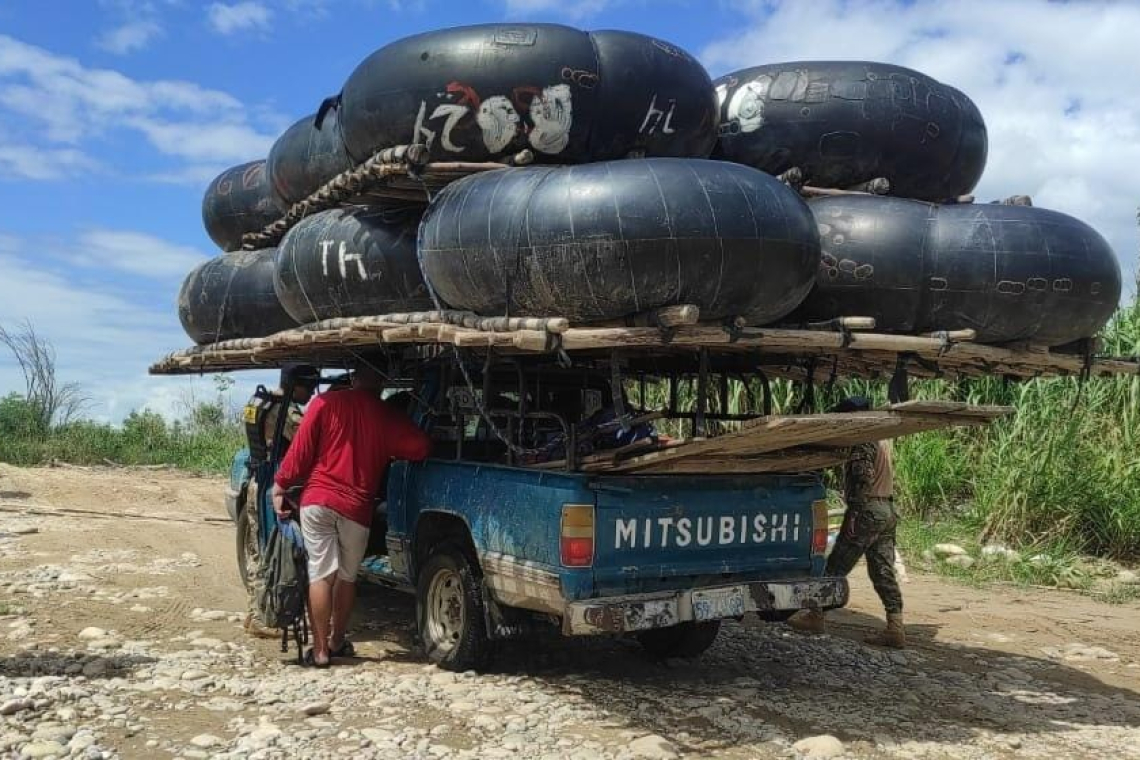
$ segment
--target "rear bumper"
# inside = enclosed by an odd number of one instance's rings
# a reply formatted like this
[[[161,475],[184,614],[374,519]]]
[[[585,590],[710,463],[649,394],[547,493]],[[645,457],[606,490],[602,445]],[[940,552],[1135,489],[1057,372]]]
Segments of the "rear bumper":
[[[567,635],[591,635],[633,632],[666,627],[693,620],[708,620],[739,616],[749,612],[788,611],[811,608],[830,609],[844,606],[848,602],[849,588],[845,577],[828,577],[781,581],[768,581],[676,591],[640,594],[567,603],[563,617],[563,633]]]

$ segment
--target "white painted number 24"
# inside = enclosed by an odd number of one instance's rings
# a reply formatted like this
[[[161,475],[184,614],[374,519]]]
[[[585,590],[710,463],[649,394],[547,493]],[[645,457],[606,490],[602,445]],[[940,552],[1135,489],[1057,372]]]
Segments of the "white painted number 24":
[[[568,145],[573,118],[571,91],[567,84],[547,86],[531,100],[529,107],[531,121],[533,126],[528,135],[528,142],[536,151],[552,155],[560,153]],[[507,148],[517,133],[521,120],[515,105],[505,96],[497,95],[484,99],[475,114],[476,122],[481,129],[484,145],[490,153],[498,153]],[[421,101],[414,128],[414,141],[422,140],[430,149],[437,138],[445,150],[456,153],[463,152],[467,146],[455,144],[452,131],[471,110],[468,105],[451,103],[439,104],[428,116],[426,101]]]

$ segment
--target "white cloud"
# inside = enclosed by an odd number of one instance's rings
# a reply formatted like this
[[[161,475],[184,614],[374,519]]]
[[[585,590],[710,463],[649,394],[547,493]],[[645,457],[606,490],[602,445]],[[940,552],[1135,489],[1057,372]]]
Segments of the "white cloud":
[[[109,52],[120,55],[125,55],[145,48],[152,42],[162,36],[164,30],[160,23],[152,19],[139,19],[127,22],[104,32],[95,41],[96,46]]]
[[[98,162],[75,148],[45,148],[19,143],[8,143],[0,136],[0,178],[11,178],[31,180],[53,180],[89,172],[98,168]]]
[[[751,65],[798,60],[878,60],[911,67],[961,89],[977,103],[988,125],[990,146],[987,170],[975,194],[982,201],[1021,193],[1033,196],[1035,204],[1068,213],[1086,221],[1107,237],[1124,263],[1126,285],[1135,266],[1138,241],[1135,215],[1140,193],[1130,167],[1140,165],[1140,100],[1129,96],[1135,72],[1140,71],[1140,46],[1134,42],[1134,30],[1140,27],[1140,4],[1123,2],[1046,3],[1035,0],[954,0],[950,1],[920,0],[906,4],[885,0],[817,0],[811,3],[754,1],[737,4],[749,20],[737,31],[707,46],[701,57],[714,76]]]
[[[335,6],[353,6],[364,9],[369,12],[381,6],[392,12],[398,13],[409,12],[423,12],[427,6],[427,0],[278,0],[288,12],[299,15],[303,18],[320,18],[327,17],[332,11]]]
[[[138,116],[129,123],[144,134],[157,149],[166,154],[197,162],[219,161],[234,164],[266,156],[274,138],[257,130],[248,124],[204,124],[197,122],[173,122]]]
[[[133,231],[102,229],[91,229],[81,234],[73,252],[67,257],[72,261],[83,266],[117,270],[128,274],[151,279],[166,279],[177,281],[193,268],[207,259],[207,255],[192,247],[174,244],[149,234]]]
[[[211,4],[207,10],[207,17],[210,24],[219,34],[228,35],[242,32],[263,31],[269,28],[272,14],[269,8],[262,3],[251,0],[231,4],[216,2]]]
[[[155,182],[174,185],[191,185],[195,187],[203,187],[228,167],[231,162],[215,163],[191,164],[174,170],[158,172],[147,175],[145,179]]]
[[[615,0],[505,0],[504,4],[506,12],[520,21],[527,21],[529,15],[537,13],[553,13],[570,19],[579,20],[599,14],[609,6],[615,4]]]
[[[0,34],[0,136],[0,171],[29,179],[54,179],[93,169],[96,165],[85,157],[85,146],[107,134],[126,129],[140,133],[155,150],[169,158],[198,165],[241,162],[264,156],[273,141],[277,123],[264,130],[250,121],[250,110],[230,94],[183,80],[138,81],[111,69],[89,68],[74,60]],[[277,121],[270,115],[261,115],[258,122]]]
[[[230,95],[186,81],[162,80],[147,82],[134,80],[116,71],[83,67],[77,60],[58,55],[0,34],[0,104],[30,120],[42,123],[50,140],[76,143],[93,129],[105,129],[127,117],[175,115],[234,119],[242,112],[242,103]]]

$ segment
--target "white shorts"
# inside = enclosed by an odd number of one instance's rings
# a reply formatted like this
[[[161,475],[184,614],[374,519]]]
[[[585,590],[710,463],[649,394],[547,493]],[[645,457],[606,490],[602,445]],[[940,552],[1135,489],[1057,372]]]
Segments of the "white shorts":
[[[324,506],[307,505],[301,507],[300,520],[302,533],[308,557],[308,572],[310,582],[326,579],[336,573],[338,578],[347,582],[355,582],[359,568],[365,556],[370,529],[359,524]]]

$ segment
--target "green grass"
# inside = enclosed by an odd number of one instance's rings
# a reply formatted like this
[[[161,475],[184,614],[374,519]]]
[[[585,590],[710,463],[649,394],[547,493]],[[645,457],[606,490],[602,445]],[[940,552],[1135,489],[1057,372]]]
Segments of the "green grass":
[[[983,586],[989,583],[1005,583],[1023,586],[1052,587],[1077,591],[1102,601],[1116,604],[1127,603],[1140,599],[1140,586],[1113,583],[1113,578],[1120,569],[1115,563],[1080,553],[1060,544],[1025,545],[1018,548],[1018,558],[982,555],[981,549],[987,542],[980,540],[976,527],[959,518],[941,518],[929,522],[913,515],[903,519],[899,526],[898,539],[900,552],[909,571],[931,572],[975,586]],[[936,544],[955,544],[963,548],[976,562],[968,568],[958,567],[931,556]]]
[[[25,466],[44,465],[56,460],[80,465],[113,463],[123,465],[168,465],[199,472],[225,472],[234,452],[245,444],[244,432],[237,422],[223,413],[221,404],[198,404],[185,420],[170,422],[158,414],[147,411],[131,413],[120,427],[89,421],[80,421],[46,430],[28,426],[20,408],[22,400],[15,395],[0,400],[0,461]]]
[[[1132,585],[1112,584],[1106,588],[1094,590],[1090,595],[1095,599],[1110,604],[1127,604],[1140,601],[1140,586]]]

